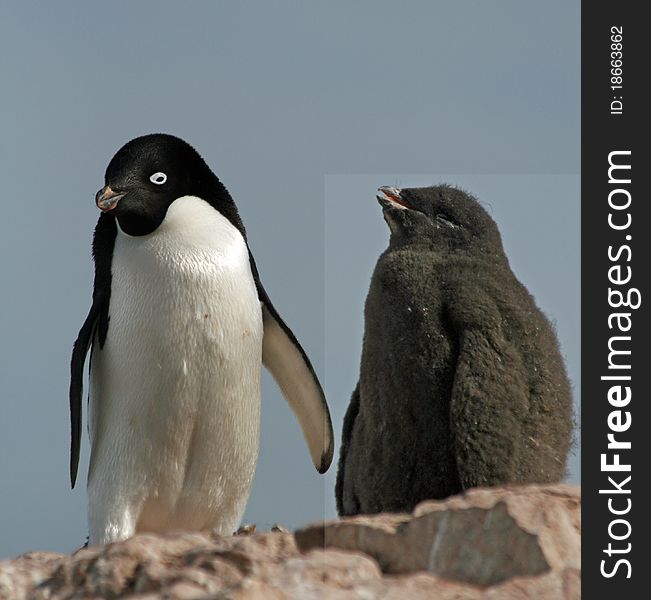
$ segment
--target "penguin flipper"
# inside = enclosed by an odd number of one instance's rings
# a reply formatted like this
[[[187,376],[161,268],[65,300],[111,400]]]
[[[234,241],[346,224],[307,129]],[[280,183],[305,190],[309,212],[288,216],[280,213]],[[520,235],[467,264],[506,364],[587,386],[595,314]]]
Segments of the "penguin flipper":
[[[498,327],[484,329],[468,328],[459,335],[459,352],[452,392],[450,411],[450,422],[453,450],[456,456],[459,478],[463,489],[480,486],[500,485],[519,481],[518,468],[523,441],[522,427],[529,410],[529,388],[523,361],[516,349],[501,334]]]
[[[262,356],[263,364],[271,373],[299,422],[309,449],[313,464],[319,473],[325,473],[331,464],[334,450],[334,437],[329,410],[323,391],[309,359],[291,330],[284,322],[273,306],[261,282],[253,256],[249,251],[250,264],[262,309],[264,331],[263,335]]]
[[[346,463],[348,458],[354,425],[356,419],[359,411],[359,403],[360,395],[358,383],[352,395],[351,400],[345,415],[343,423],[339,462],[335,487],[335,494],[337,511],[340,516],[356,514],[359,513],[359,506],[350,506],[351,502],[346,502],[353,493],[353,490],[345,490]]]
[[[71,428],[70,477],[72,489],[74,488],[78,469],[81,441],[82,417],[83,373],[86,357],[96,331],[100,347],[104,344],[108,330],[108,309],[111,285],[111,263],[117,228],[114,216],[103,212],[99,218],[93,235],[93,254],[95,266],[93,297],[92,305],[74,344],[71,361],[71,375],[69,393]]]
[[[78,468],[81,442],[82,418],[83,374],[86,358],[100,313],[100,303],[95,300],[80,330],[73,347],[70,370],[71,377],[70,379],[69,398],[71,425],[70,476],[71,486],[74,489]]]
[[[275,311],[272,305],[262,302],[262,309],[264,330],[262,352],[263,364],[270,371],[299,422],[310,451],[313,462],[319,474],[326,472],[332,461],[334,445],[334,438],[329,410],[319,381],[307,356],[291,331]]]

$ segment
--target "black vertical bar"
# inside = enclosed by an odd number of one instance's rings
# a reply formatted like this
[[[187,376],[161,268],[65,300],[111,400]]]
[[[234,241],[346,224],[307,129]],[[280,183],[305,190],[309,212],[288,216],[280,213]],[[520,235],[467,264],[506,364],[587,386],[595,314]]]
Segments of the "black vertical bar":
[[[647,35],[642,14],[643,3],[628,2],[582,2],[582,416],[582,596],[589,599],[612,598],[649,598],[648,590],[642,591],[648,568],[648,515],[651,504],[651,486],[647,480],[651,466],[651,436],[650,399],[646,378],[651,372],[651,350],[649,346],[649,282],[651,267],[651,199],[645,180],[651,168],[648,146],[643,140],[648,129],[647,107],[651,104],[642,89],[649,77]]]

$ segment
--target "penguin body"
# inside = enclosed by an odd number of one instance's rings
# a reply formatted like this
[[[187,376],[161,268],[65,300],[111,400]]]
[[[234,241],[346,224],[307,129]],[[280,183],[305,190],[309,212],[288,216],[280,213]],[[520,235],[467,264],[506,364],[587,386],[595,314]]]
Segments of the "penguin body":
[[[74,482],[78,457],[81,416],[81,377],[86,349],[91,346],[89,412],[91,455],[88,480],[90,545],[127,538],[139,531],[211,528],[224,535],[236,530],[245,508],[255,470],[259,444],[261,366],[264,359],[300,421],[317,469],[326,470],[332,454],[332,439],[327,406],[313,369],[294,336],[277,314],[261,284],[234,202],[195,151],[176,137],[158,135],[135,139],[118,152],[107,170],[106,185],[98,194],[97,205],[110,207],[99,219],[93,242],[96,271],[92,309],[73,350],[71,389],[73,437],[71,473]],[[141,171],[175,186],[165,197],[148,197],[146,182],[140,192],[134,180]],[[122,195],[112,207],[113,197]]]
[[[365,329],[359,381],[345,417],[336,488],[338,513],[345,515],[386,511],[411,511],[418,502],[432,498],[443,498],[474,486],[559,481],[564,475],[572,428],[571,390],[553,328],[508,265],[496,225],[476,200],[460,190],[447,186],[408,189],[380,188],[378,196],[391,231],[390,247],[378,258],[365,306]]]

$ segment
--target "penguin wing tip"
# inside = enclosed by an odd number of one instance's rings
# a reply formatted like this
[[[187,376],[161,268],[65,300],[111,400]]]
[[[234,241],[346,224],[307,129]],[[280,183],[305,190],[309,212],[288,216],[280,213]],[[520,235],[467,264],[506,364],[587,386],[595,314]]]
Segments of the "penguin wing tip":
[[[323,474],[328,471],[328,470],[331,465],[333,457],[333,444],[331,443],[327,449],[322,453],[320,463],[316,467],[319,474]]]
[[[74,463],[70,465],[70,481],[71,489],[74,489],[75,487],[77,476],[78,465]]]

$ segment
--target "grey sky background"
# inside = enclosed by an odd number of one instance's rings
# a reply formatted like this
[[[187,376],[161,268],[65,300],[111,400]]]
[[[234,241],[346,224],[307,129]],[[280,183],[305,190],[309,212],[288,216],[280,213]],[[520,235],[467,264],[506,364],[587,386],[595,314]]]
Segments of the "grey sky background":
[[[363,303],[373,265],[389,236],[373,196],[378,184],[422,185],[444,180],[464,186],[492,206],[514,270],[557,325],[577,396],[579,389],[579,2],[524,3],[517,0],[394,3],[382,0],[353,2],[115,1],[110,3],[9,1],[0,2],[1,135],[0,336],[0,559],[32,549],[70,551],[82,544],[86,534],[85,477],[89,445],[85,437],[79,479],[74,492],[68,486],[68,368],[71,345],[89,307],[92,281],[90,241],[97,214],[93,199],[110,157],[128,139],[153,131],[173,132],[195,146],[230,190],[241,211],[265,285],[276,306],[302,342],[324,382],[338,438],[341,420],[358,375]],[[291,527],[334,513],[333,488],[335,465],[325,478],[315,473],[298,426],[269,376],[264,376],[261,454],[245,520],[265,529],[277,521]],[[578,482],[578,461],[573,459],[571,478]]]

